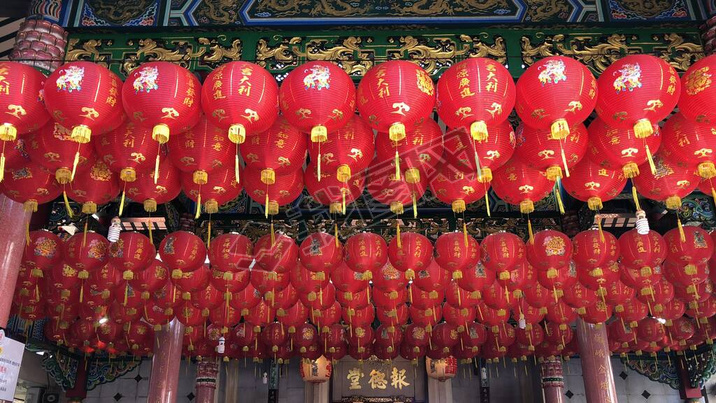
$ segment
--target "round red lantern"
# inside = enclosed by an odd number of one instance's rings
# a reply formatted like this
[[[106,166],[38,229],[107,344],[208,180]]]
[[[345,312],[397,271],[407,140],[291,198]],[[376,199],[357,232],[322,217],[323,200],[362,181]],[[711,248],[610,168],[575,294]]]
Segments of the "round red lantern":
[[[176,198],[181,191],[180,172],[170,161],[165,160],[160,163],[158,173],[154,171],[148,172],[139,172],[137,180],[125,189],[131,200],[143,203],[144,210],[148,212],[156,212],[158,205],[167,203]]]
[[[528,214],[534,212],[534,203],[546,197],[551,190],[553,185],[547,178],[545,173],[539,171],[516,159],[512,159],[499,169],[495,171],[494,177],[491,183],[493,189],[495,193],[499,198],[508,203],[514,205],[519,205],[521,213]]]
[[[386,264],[388,259],[387,245],[384,239],[378,234],[367,232],[361,232],[348,238],[345,245],[345,254],[344,259],[349,268],[358,272],[363,272],[367,271],[376,272]]]
[[[404,173],[409,180],[418,180],[421,175],[431,176],[435,168],[442,159],[444,147],[443,142],[443,132],[439,125],[431,119],[426,119],[411,131],[407,132],[405,137],[398,141],[391,140],[390,135],[385,133],[378,133],[375,146],[377,159],[382,162],[390,162],[397,172]]]
[[[561,56],[553,56],[539,60],[529,67],[520,77],[516,86],[516,103],[515,110],[523,122],[528,126],[542,130],[550,129],[552,139],[565,140],[570,133],[570,128],[584,121],[590,114],[594,108],[597,101],[597,82],[587,67],[575,59]]]
[[[556,276],[559,269],[569,266],[570,260],[572,256],[572,242],[566,235],[560,232],[552,230],[544,230],[537,232],[534,236],[534,242],[528,242],[526,250],[527,259],[533,267],[539,271],[547,271],[547,278]]]
[[[303,266],[307,269],[314,272],[323,271],[331,273],[343,259],[343,247],[339,240],[332,235],[324,232],[310,233],[300,245],[298,252],[298,256]]]
[[[444,269],[450,271],[454,279],[460,279],[464,277],[464,272],[476,266],[480,258],[480,246],[474,238],[463,233],[453,232],[443,234],[436,239],[435,248],[435,262]]]
[[[523,124],[516,129],[516,143],[515,156],[532,167],[541,171],[545,171],[548,179],[553,182],[570,175],[570,170],[581,161],[587,152],[588,138],[586,127],[582,123],[569,126],[569,135],[563,139],[553,139],[550,131],[546,128],[536,129]]]
[[[113,200],[119,195],[120,191],[118,180],[118,176],[110,170],[106,164],[98,159],[89,169],[83,172],[78,172],[74,181],[69,184],[70,190],[68,194],[71,199],[82,204],[82,213],[87,214],[93,214],[97,212],[98,206],[106,204]]]
[[[393,267],[402,272],[405,272],[409,279],[413,278],[416,270],[420,270],[426,267],[432,259],[433,251],[433,246],[429,239],[423,235],[412,232],[409,232],[396,235],[391,241],[388,246],[388,258]]]
[[[316,163],[311,171],[318,177],[318,167],[321,166],[321,172],[336,172],[336,181],[346,183],[352,176],[365,170],[371,162],[374,152],[373,133],[371,128],[361,119],[355,115],[351,115],[344,127],[329,132],[329,136],[323,142],[310,142],[308,150],[311,161]],[[319,181],[323,179],[322,174]]]
[[[158,248],[158,252],[163,262],[169,266],[172,270],[172,278],[179,278],[182,272],[189,272],[197,269],[203,265],[206,258],[207,251],[203,241],[193,233],[185,231],[177,231],[167,235],[162,241]]]
[[[16,202],[24,204],[24,210],[32,212],[37,211],[38,205],[50,202],[55,199],[62,193],[62,189],[58,186],[53,174],[36,164],[28,164],[16,169],[9,169],[8,174],[0,184],[0,189],[4,195]]]
[[[84,279],[88,278],[89,273],[99,270],[107,261],[108,255],[109,243],[106,238],[91,231],[84,234],[77,234],[67,239],[64,245],[64,261],[76,270],[88,272]]]
[[[612,234],[608,232],[591,230],[587,230],[579,233],[572,238],[573,250],[572,258],[578,267],[591,268],[603,267],[615,263],[620,256],[619,251],[619,243],[616,237]]]
[[[439,244],[441,236],[436,243],[436,258],[430,262],[427,267],[417,271],[414,279],[413,280],[413,284],[420,289],[426,291],[444,291],[450,281],[450,271],[446,270],[438,263],[439,249],[443,248],[440,244],[448,242],[445,240]],[[472,237],[476,250],[479,255],[479,246],[475,240]]]
[[[510,123],[506,121],[501,124],[489,127],[490,136],[483,141],[476,142],[466,128],[459,128],[447,133],[445,140],[445,149],[444,158],[459,170],[463,172],[476,174],[479,181],[489,183],[494,177],[493,172],[505,164],[513,155],[516,144],[515,133]]]
[[[712,110],[708,106],[712,101],[716,93],[711,85],[712,81],[711,78],[716,58],[712,57],[704,57],[691,65],[681,78],[681,92],[678,103],[680,112],[688,119],[695,122],[707,123],[716,122],[716,116]]]
[[[171,134],[185,131],[196,125],[201,113],[199,94],[201,87],[199,80],[188,70],[174,63],[158,61],[143,64],[133,70],[127,77],[122,89],[122,103],[127,116],[138,125],[152,129],[152,138],[161,144],[168,142]]]
[[[265,216],[278,214],[279,206],[287,205],[295,200],[300,196],[303,189],[303,173],[300,169],[288,174],[276,177],[275,183],[268,185],[261,181],[261,172],[246,168],[244,178],[244,186],[246,192],[252,200],[265,206]]]
[[[468,127],[472,138],[480,142],[490,139],[492,132],[488,127],[496,126],[505,121],[515,105],[516,91],[514,82],[508,70],[501,64],[492,59],[484,58],[469,58],[452,66],[443,73],[437,83],[437,112],[441,119],[450,127]]]
[[[611,200],[619,194],[626,184],[626,177],[617,171],[602,167],[596,163],[589,159],[584,159],[572,169],[570,177],[564,179],[562,182],[564,189],[573,197],[581,201],[587,202],[588,206],[591,210],[600,210],[603,206],[603,202]]]
[[[632,128],[637,138],[644,138],[653,134],[653,125],[668,116],[676,106],[680,93],[680,82],[677,72],[664,60],[654,56],[643,54],[634,54],[623,57],[611,64],[600,76],[598,81],[599,95],[597,100],[596,111],[600,118],[610,126],[616,128]]]
[[[275,236],[271,234],[266,234],[257,241],[254,248],[254,258],[259,267],[269,272],[286,273],[297,264],[299,253],[299,247],[293,239],[284,234],[279,234]],[[323,269],[317,267],[316,271]]]
[[[676,228],[668,231],[664,236],[664,240],[667,246],[667,253],[666,260],[674,263],[700,265],[707,262],[712,256],[714,249],[714,243],[708,232],[696,226],[687,226],[680,230]]]
[[[497,232],[486,236],[481,244],[482,254],[482,262],[486,269],[495,272],[502,271],[503,269],[512,267],[524,261],[526,254],[525,244],[519,237],[513,234],[505,232]]]
[[[201,91],[201,102],[203,111],[213,124],[228,132],[228,138],[235,144],[243,143],[247,133],[263,132],[271,126],[278,116],[278,86],[273,76],[265,69],[253,63],[242,61],[233,61],[224,64],[213,70],[207,77]]]
[[[109,262],[123,272],[123,276],[124,280],[133,280],[134,274],[144,271],[149,265],[156,255],[156,251],[149,238],[142,234],[137,232],[122,232],[116,242],[109,244]]]
[[[125,182],[134,182],[140,172],[149,173],[154,167],[159,150],[151,141],[151,129],[137,125],[131,121],[127,121],[114,130],[101,135],[94,143],[98,158],[104,161],[111,171],[119,175],[120,179]]]
[[[242,184],[236,181],[235,171],[227,167],[228,168],[220,168],[212,172],[205,183],[197,184],[193,181],[193,175],[186,173],[180,174],[180,179],[184,193],[190,199],[196,203],[196,211],[200,214],[202,202],[205,213],[214,214],[219,212],[219,207],[224,205],[238,198],[242,188]]]
[[[421,198],[427,189],[428,183],[428,178],[421,174],[419,178],[398,176],[388,162],[380,162],[376,157],[369,167],[366,180],[367,184],[367,189],[370,194],[376,201],[389,206],[391,211],[395,214],[402,214],[406,206],[413,206],[414,216],[417,216],[417,200]]]
[[[318,179],[314,163],[310,163],[307,168],[304,174],[304,180],[306,189],[313,199],[321,204],[329,206],[329,212],[332,214],[340,213],[345,214],[346,210],[346,204],[351,203],[361,196],[365,187],[365,171],[354,171],[349,180],[342,182],[339,179],[340,173],[323,170],[321,174],[321,180]]]
[[[44,100],[46,108],[51,114],[55,121],[72,130],[72,139],[83,144],[89,142],[93,132],[97,134],[115,129],[123,120],[122,100],[119,91],[122,83],[119,77],[108,69],[96,63],[84,61],[78,61],[65,64],[53,72],[44,83]]]
[[[29,135],[24,140],[24,149],[32,161],[39,164],[46,169],[54,173],[56,181],[63,185],[72,181],[77,170],[85,171],[94,164],[97,157],[94,148],[88,145],[77,144],[71,137],[71,131],[53,121],[46,124],[36,132]]]
[[[664,201],[668,209],[678,209],[681,205],[681,199],[696,189],[699,184],[700,180],[695,171],[679,166],[663,157],[660,153],[654,156],[655,169],[655,173],[645,172],[633,179],[633,183],[641,195],[647,198],[658,201]]]
[[[253,245],[248,237],[234,232],[231,232],[220,235],[214,239],[208,253],[209,258],[213,267],[222,272],[235,272],[244,270],[248,270],[253,259]]]
[[[590,159],[602,167],[614,170],[621,170],[626,178],[631,178],[640,174],[639,165],[653,162],[653,154],[660,148],[662,141],[659,126],[654,123],[652,131],[656,134],[645,139],[635,135],[632,127],[622,128],[616,128],[609,126],[603,119],[597,118],[589,125],[589,148],[588,155]]]
[[[396,142],[404,138],[407,131],[413,131],[417,124],[428,118],[435,104],[435,89],[431,78],[428,73],[416,64],[408,61],[392,60],[378,65],[370,69],[361,80],[357,92],[358,109],[362,118],[374,128],[381,132],[388,132],[391,140]]]
[[[23,263],[33,269],[38,269],[43,271],[51,269],[61,263],[63,258],[63,241],[55,234],[47,230],[40,230],[36,231],[31,231],[28,238],[30,242],[26,242],[23,255]]]
[[[430,180],[430,188],[432,193],[442,202],[451,205],[453,213],[464,213],[468,204],[473,203],[482,198],[486,195],[489,186],[478,181],[478,175],[474,173],[465,173],[448,164],[443,164],[436,173]]]
[[[664,156],[674,162],[698,173],[702,178],[709,179],[716,176],[715,156],[713,152],[714,142],[711,138],[716,128],[711,124],[695,122],[687,119],[682,113],[677,113],[668,119],[663,127],[664,141],[663,148]]]
[[[241,154],[246,164],[247,168],[253,171],[259,171],[261,182],[267,185],[275,184],[276,177],[290,174],[302,169],[306,153],[306,143],[305,136],[294,127],[283,117],[279,117],[270,128],[263,132],[249,134],[246,141],[241,147]]]
[[[331,278],[324,272],[313,272],[306,269],[299,263],[293,266],[289,271],[290,282],[299,293],[306,293],[312,291],[318,291],[327,285]]]

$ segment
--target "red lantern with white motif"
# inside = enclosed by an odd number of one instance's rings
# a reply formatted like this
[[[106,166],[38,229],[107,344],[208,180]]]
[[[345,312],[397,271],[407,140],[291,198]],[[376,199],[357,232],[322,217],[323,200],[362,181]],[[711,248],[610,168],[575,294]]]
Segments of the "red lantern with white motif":
[[[55,121],[67,128],[72,130],[72,139],[82,144],[89,142],[92,134],[98,134],[115,129],[122,121],[124,117],[120,88],[122,81],[117,75],[99,64],[85,61],[78,61],[65,64],[53,72],[44,83],[44,99],[46,108],[51,114]]]
[[[659,122],[670,114],[676,105],[680,95],[681,87],[679,77],[675,69],[664,60],[654,56],[643,54],[634,54],[623,57],[611,64],[600,76],[598,81],[599,93],[596,107],[596,111],[600,118],[611,127],[628,129],[632,128],[637,138],[645,138],[653,134],[653,124]]]
[[[298,256],[303,266],[307,269],[314,272],[322,271],[330,273],[339,265],[343,258],[343,247],[339,240],[333,236],[324,232],[316,232],[307,236],[301,244],[298,251]]]
[[[586,66],[575,59],[561,56],[553,56],[539,60],[529,67],[520,77],[516,86],[517,93],[515,110],[521,119],[527,126],[541,130],[550,130],[551,138],[558,140],[565,140],[570,133],[570,128],[583,122],[591,113],[597,102],[597,82],[592,74]]]
[[[162,261],[172,269],[172,278],[180,278],[182,272],[188,272],[196,270],[203,265],[206,257],[207,250],[202,239],[190,232],[184,231],[176,231],[167,235],[162,241],[158,249]]]

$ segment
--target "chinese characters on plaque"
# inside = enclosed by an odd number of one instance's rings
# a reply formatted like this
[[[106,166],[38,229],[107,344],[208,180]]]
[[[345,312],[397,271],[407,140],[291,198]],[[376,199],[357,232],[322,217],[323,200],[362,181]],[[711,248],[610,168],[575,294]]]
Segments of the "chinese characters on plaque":
[[[346,379],[350,381],[349,390],[363,390],[364,386],[373,390],[387,390],[389,387],[399,391],[406,387],[411,386],[407,380],[406,369],[401,369],[394,367],[389,371],[385,370],[381,368],[377,369],[372,369],[368,372],[358,367],[353,367],[347,370]]]

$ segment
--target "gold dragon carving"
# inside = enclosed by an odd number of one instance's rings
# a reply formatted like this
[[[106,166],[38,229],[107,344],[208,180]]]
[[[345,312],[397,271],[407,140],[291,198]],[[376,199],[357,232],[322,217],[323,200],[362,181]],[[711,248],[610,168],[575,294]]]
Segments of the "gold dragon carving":
[[[209,62],[213,63],[232,60],[240,60],[242,53],[242,43],[241,39],[234,39],[231,44],[231,47],[225,47],[220,45],[216,39],[211,39],[202,37],[197,40],[200,44],[209,46],[209,53],[202,56],[201,60],[205,62]],[[224,41],[226,40],[226,35],[220,35],[217,39]]]
[[[148,38],[138,40],[139,47],[136,52],[130,54],[126,54],[121,69],[123,73],[127,75],[141,63],[141,59],[146,58],[147,61],[155,61],[159,60],[173,62],[177,62],[187,69],[191,60],[200,58],[206,52],[206,48],[200,48],[195,51],[193,49],[193,45],[187,41],[183,40],[172,40],[170,43],[174,45],[176,49],[170,49],[158,44],[154,39]]]
[[[65,56],[65,60],[68,61],[88,60],[93,61],[104,67],[108,67],[108,60],[111,58],[109,54],[102,54],[99,48],[103,46],[102,40],[92,39],[88,40],[82,43],[80,48],[77,47],[79,43],[79,38],[71,38],[68,43],[67,51]],[[111,46],[111,41],[106,44]]]
[[[644,52],[643,43],[636,45],[632,44],[639,39],[637,35],[613,34],[609,35],[602,43],[592,44],[598,37],[577,35],[567,40],[565,34],[559,34],[548,36],[537,34],[534,38],[544,37],[543,42],[534,47],[531,37],[525,36],[521,37],[522,57],[524,64],[528,66],[542,58],[557,55],[570,56],[589,66],[597,73],[603,72],[611,63],[628,54],[640,53]],[[703,50],[700,44],[686,42],[681,35],[673,33],[663,35],[663,40],[660,35],[653,35],[654,45],[665,44],[661,46],[654,46],[654,50],[659,50],[659,56],[668,62],[679,71],[685,71],[691,63],[703,56]]]

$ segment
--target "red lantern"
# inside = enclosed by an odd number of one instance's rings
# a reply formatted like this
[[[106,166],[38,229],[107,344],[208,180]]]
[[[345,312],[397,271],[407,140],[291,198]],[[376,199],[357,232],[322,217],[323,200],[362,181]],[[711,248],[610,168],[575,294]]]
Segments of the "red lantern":
[[[369,328],[375,319],[375,308],[371,305],[367,305],[362,308],[343,308],[341,314],[343,321],[354,328],[361,327]],[[370,339],[372,339],[371,335]]]
[[[294,127],[290,125],[285,118],[279,117],[269,129],[263,132],[249,134],[246,141],[241,147],[241,154],[246,164],[247,168],[261,173],[260,178],[262,183],[269,185],[274,184],[277,176],[287,175],[302,169],[306,153],[306,143],[305,136]]]
[[[575,59],[561,56],[553,56],[539,60],[531,66],[521,75],[516,87],[517,92],[515,109],[520,118],[527,126],[542,130],[550,129],[552,138],[558,140],[565,140],[570,133],[570,128],[583,122],[590,114],[594,108],[597,101],[597,82],[587,67]]]
[[[38,129],[46,123],[50,118],[43,104],[43,96],[45,80],[45,76],[31,66],[21,63],[3,61],[0,65],[0,72],[4,83],[0,89],[0,92],[4,94],[3,100],[0,104],[0,110],[6,111],[0,130],[0,139],[3,143],[3,151],[1,160],[5,160],[5,141],[15,141],[17,137]],[[0,172],[4,172],[5,166],[0,165]]]
[[[460,288],[470,292],[481,292],[487,285],[491,284],[495,281],[496,273],[492,270],[486,269],[482,262],[478,262],[475,266],[463,272],[463,278],[457,280]]]
[[[654,162],[656,167],[655,174],[652,175],[651,172],[645,172],[633,179],[633,183],[641,195],[647,198],[658,201],[665,201],[667,209],[678,209],[681,205],[681,199],[695,190],[701,180],[694,171],[681,167],[674,163],[662,157],[660,153],[654,156]]]
[[[213,214],[218,213],[220,207],[238,198],[242,188],[242,185],[236,181],[235,172],[229,168],[220,168],[212,172],[205,183],[197,184],[193,181],[193,175],[184,172],[180,177],[182,189],[189,199],[193,200],[197,205],[197,212],[201,211],[201,203],[204,202],[204,211],[209,214]]]
[[[380,309],[380,308],[376,310],[376,317],[380,323],[389,326],[399,326],[401,327],[406,325],[409,316],[408,312],[408,308],[406,304],[402,303],[388,309]]]
[[[187,130],[182,132],[169,145],[169,157],[176,168],[185,173],[191,173],[193,182],[198,185],[207,184],[209,174],[222,167],[226,169],[232,165],[231,161],[234,156],[234,149],[227,138],[223,135],[223,131],[210,123],[206,116],[202,116],[197,123]]]
[[[6,144],[4,153],[5,155],[5,166],[3,170],[3,176],[5,169],[16,169],[28,164],[30,161],[30,157],[26,150],[27,144],[26,140],[21,138]]]
[[[169,268],[161,261],[157,259],[153,259],[145,269],[134,275],[132,280],[130,280],[130,285],[132,288],[142,292],[142,299],[149,299],[151,294],[159,290],[167,281],[169,277]],[[120,270],[117,270],[117,277],[121,278]],[[114,266],[108,265],[105,267],[112,267]]]
[[[432,259],[433,251],[433,246],[429,239],[423,235],[412,232],[399,234],[390,241],[388,248],[388,256],[391,264],[398,270],[402,272],[406,272],[406,276],[410,279],[414,277],[415,270],[420,270],[428,266]]]
[[[299,249],[294,240],[288,236],[283,234],[279,234],[275,237],[270,234],[266,234],[257,241],[254,248],[254,258],[259,267],[269,272],[286,273],[294,267],[297,263],[299,253]],[[321,268],[316,268],[319,272]]]
[[[648,267],[654,267],[659,265],[663,262],[667,255],[667,245],[661,235],[654,231],[650,231],[647,235],[640,235],[635,228],[626,232],[619,238],[620,250],[622,257],[621,261],[624,265],[635,268]]]
[[[65,64],[53,72],[44,83],[44,96],[45,106],[55,120],[63,126],[72,129],[72,139],[82,144],[88,143],[93,132],[97,134],[115,129],[123,120],[122,100],[119,91],[122,82],[118,76],[99,64],[85,61],[77,61]]]
[[[250,273],[250,282],[261,294],[265,294],[270,291],[282,290],[290,284],[290,278],[288,273],[280,273],[257,270],[252,270]]]
[[[39,164],[44,168],[54,173],[56,181],[63,185],[73,181],[75,170],[85,171],[94,164],[97,157],[93,147],[79,144],[71,139],[71,131],[53,121],[45,125],[36,132],[26,136],[24,149],[32,161]]]
[[[63,258],[63,242],[58,236],[48,230],[30,231],[28,238],[30,241],[25,244],[23,256],[23,264],[27,265],[31,268],[35,268],[44,271],[49,270],[61,263]],[[41,272],[40,275],[34,277],[41,277]]]
[[[290,282],[299,293],[306,293],[312,291],[317,291],[326,286],[331,279],[323,272],[313,272],[306,269],[299,263],[294,266],[289,271]]]
[[[239,292],[233,295],[230,301],[230,305],[236,309],[243,316],[248,315],[250,310],[262,301],[262,293],[255,288],[250,282],[248,285]]]
[[[449,243],[447,239],[440,240],[444,236],[440,236],[436,242],[436,258],[430,262],[428,266],[416,272],[415,278],[413,280],[413,284],[420,289],[426,291],[444,291],[451,278],[450,271],[443,269],[441,265],[437,263],[440,250],[444,248],[443,244]],[[472,237],[477,254],[479,254],[479,246],[475,240]]]
[[[517,236],[513,234],[505,232],[496,232],[485,237],[481,244],[482,252],[482,261],[487,269],[495,272],[502,271],[503,269],[512,267],[524,261],[526,255],[524,242]]]
[[[714,243],[709,233],[699,227],[691,226],[687,226],[681,231],[675,228],[667,232],[664,236],[664,240],[667,246],[667,253],[666,260],[674,263],[700,265],[707,262],[712,256],[714,249]]]
[[[385,133],[378,133],[375,146],[377,160],[384,162],[391,161],[393,167],[411,179],[418,179],[422,175],[430,177],[442,159],[444,147],[442,130],[436,122],[427,118],[412,131],[407,132],[405,137],[397,142],[390,139],[390,135]]]
[[[279,93],[279,102],[282,113],[291,124],[302,131],[311,133],[311,141],[321,143],[326,141],[330,133],[344,126],[353,116],[355,109],[355,87],[352,80],[345,71],[334,63],[322,61],[312,61],[297,67],[287,75],[282,84]]]
[[[111,171],[119,175],[121,180],[127,182],[134,182],[139,173],[148,173],[153,169],[159,150],[151,141],[151,129],[139,126],[128,120],[113,131],[100,135],[98,141],[94,142],[97,156],[106,163]]]
[[[535,129],[523,124],[516,129],[517,146],[515,150],[515,156],[532,167],[541,171],[546,171],[547,178],[552,182],[570,176],[570,170],[581,161],[587,152],[588,141],[587,128],[582,124],[576,124],[568,128],[569,135],[563,139],[553,139],[551,133],[548,128]]]
[[[331,273],[330,280],[339,291],[351,294],[356,294],[366,289],[369,285],[368,280],[364,278],[363,274],[350,270],[345,264],[341,264]]]
[[[637,138],[644,138],[653,134],[653,123],[657,123],[669,115],[676,105],[680,94],[680,81],[675,69],[662,59],[654,56],[643,54],[634,54],[621,58],[610,65],[600,76],[598,81],[599,93],[596,107],[596,111],[600,118],[610,126],[616,128],[633,129]]]
[[[452,232],[454,233],[445,233],[438,237],[435,244],[435,262],[442,268],[451,272],[453,278],[460,279],[464,277],[464,272],[476,266],[480,258],[480,246],[474,238],[462,233]]]
[[[488,183],[494,178],[493,172],[504,165],[513,155],[516,144],[515,133],[509,121],[489,127],[490,136],[483,141],[477,142],[470,134],[466,128],[462,128],[451,131],[446,136],[444,158],[461,172],[477,174],[478,181]]]
[[[234,272],[248,270],[253,259],[253,246],[250,239],[243,235],[233,232],[220,235],[214,239],[211,246],[208,251],[210,260],[213,267],[222,272]]]
[[[98,160],[89,169],[83,172],[78,172],[73,182],[69,184],[70,189],[69,196],[72,200],[82,204],[82,213],[87,214],[93,214],[97,212],[98,206],[106,204],[113,200],[119,195],[120,189],[117,175],[110,171],[108,167],[104,162]]]
[[[310,171],[314,177],[318,177],[318,161],[320,156],[321,172],[335,172],[336,182],[347,183],[351,177],[365,170],[371,162],[375,149],[372,129],[356,115],[351,115],[348,121],[342,128],[330,131],[326,140],[322,142],[310,142],[308,150],[311,161],[316,162],[311,170],[306,170],[307,176]],[[319,182],[324,178],[322,174]]]
[[[514,82],[508,70],[498,62],[487,58],[469,58],[452,66],[444,72],[438,81],[437,88],[437,112],[441,119],[450,127],[465,127],[469,129],[472,138],[478,141],[483,142],[490,139],[492,131],[487,128],[496,126],[505,121],[515,105],[516,91]]]
[[[537,232],[534,236],[534,242],[527,242],[527,258],[530,263],[538,272],[545,271],[547,278],[555,278],[559,270],[569,266],[572,255],[572,242],[566,235],[560,232],[552,230],[544,230]]]
[[[90,273],[98,270],[106,263],[108,256],[109,243],[105,237],[93,232],[89,232],[85,234],[77,234],[67,239],[64,245],[64,256],[65,262],[76,270],[88,272],[86,276],[82,275],[86,279]]]
[[[579,200],[586,202],[591,210],[599,210],[603,208],[603,202],[611,200],[619,194],[626,184],[626,179],[622,174],[617,171],[601,167],[596,163],[589,159],[585,159],[572,169],[570,177],[564,179],[562,182],[564,189],[573,197]]]
[[[39,204],[47,203],[57,198],[62,192],[53,175],[38,165],[33,164],[29,164],[17,169],[8,169],[9,173],[0,184],[2,193],[12,200],[23,204],[26,211],[35,212]]]
[[[445,295],[446,297],[446,302],[455,307],[461,308],[465,307],[474,306],[481,302],[481,291],[468,291],[460,287],[458,282],[453,281],[448,284]]]
[[[199,94],[201,87],[199,80],[188,70],[174,63],[157,61],[143,64],[132,71],[127,77],[122,89],[122,103],[127,116],[139,126],[152,128],[152,138],[161,144],[168,142],[171,134],[185,131],[197,124],[201,113]]]
[[[332,214],[341,213],[345,214],[346,208],[346,204],[351,203],[361,196],[365,187],[365,174],[363,171],[353,172],[351,178],[344,183],[340,181],[338,172],[326,172],[325,168],[321,175],[321,180],[319,181],[317,176],[317,172],[313,163],[310,163],[307,168],[304,174],[304,180],[306,188],[313,199],[321,204],[329,206],[329,212]]]
[[[345,245],[345,254],[344,259],[349,268],[358,272],[363,272],[367,271],[376,272],[385,265],[388,259],[387,245],[384,239],[378,234],[367,232],[361,232],[348,238]]]
[[[573,259],[578,267],[589,268],[593,268],[602,267],[613,264],[617,261],[620,256],[619,251],[619,244],[617,238],[609,232],[590,230],[579,232],[572,240],[573,246]]]
[[[172,270],[172,278],[179,278],[182,272],[188,272],[196,270],[203,265],[206,258],[207,251],[203,241],[197,236],[190,232],[184,231],[176,231],[169,234],[164,238],[159,246],[158,251],[163,262],[169,266]]]
[[[621,320],[622,320],[632,328],[638,327],[638,322],[643,319],[648,315],[648,306],[639,301],[635,299],[624,305],[624,311],[615,311],[615,316]]]
[[[491,184],[495,193],[499,198],[508,203],[514,205],[519,205],[521,213],[528,214],[534,212],[534,203],[546,197],[549,193],[553,186],[549,181],[544,173],[539,171],[516,159],[512,159],[499,169],[495,171],[495,174]]]
[[[652,131],[656,134],[645,139],[635,135],[632,127],[622,128],[613,128],[600,118],[596,118],[589,126],[589,158],[603,168],[621,171],[626,178],[632,178],[640,174],[639,166],[651,161],[662,143],[659,126],[654,123]]]
[[[333,236],[324,232],[316,232],[308,235],[301,244],[298,252],[298,256],[303,266],[307,269],[314,272],[322,271],[330,273],[339,265],[343,258],[343,247],[339,240]]]
[[[410,318],[411,318],[412,323],[422,327],[435,326],[442,317],[442,309],[440,305],[438,305],[428,309],[419,309],[416,307],[411,305],[409,309]]]
[[[444,289],[427,291],[417,288],[412,283],[409,287],[409,294],[411,297],[411,305],[421,309],[427,309],[441,304],[445,297],[445,293]]]
[[[212,272],[207,263],[196,270],[190,272],[182,273],[181,277],[177,278],[172,278],[171,281],[182,294],[182,299],[190,301],[192,292],[197,292],[204,289],[208,286],[212,276]],[[244,282],[244,284],[248,282],[248,280]]]
[[[271,126],[278,116],[278,86],[273,76],[265,69],[253,63],[242,61],[233,61],[224,64],[213,70],[207,77],[201,91],[201,100],[202,108],[208,119],[215,125],[228,132],[228,138],[235,144],[243,143],[247,133],[263,132]]]
[[[664,138],[664,156],[676,163],[696,172],[704,179],[709,179],[716,176],[716,168],[714,164],[716,157],[713,153],[714,142],[711,138],[713,130],[716,130],[711,124],[700,123],[687,120],[683,113],[677,113],[668,119],[663,128]]]
[[[406,136],[406,132],[414,130],[418,123],[428,118],[435,103],[435,89],[431,78],[428,73],[413,62],[398,60],[392,60],[378,65],[370,69],[360,81],[357,94],[358,107],[361,117],[374,128],[381,132],[388,132],[392,141],[396,142],[401,140]]]
[[[692,64],[684,74],[681,79],[681,93],[679,99],[679,111],[689,120],[702,123],[710,123],[716,121],[716,116],[707,105],[711,102],[714,96],[714,91],[711,85],[711,78],[712,74],[710,71],[714,66],[715,57],[705,57]]]
[[[303,189],[303,172],[299,170],[289,174],[281,176],[277,176],[275,182],[269,186],[261,181],[261,172],[249,169],[245,169],[244,184],[246,192],[252,200],[265,206],[265,216],[278,214],[279,206],[287,205],[295,200],[300,196]]]
[[[432,193],[442,202],[451,205],[453,213],[464,213],[468,204],[473,203],[482,198],[486,195],[489,186],[478,181],[478,176],[474,173],[463,173],[452,166],[444,163],[434,176],[430,179],[430,188]]]
[[[417,216],[417,200],[421,198],[427,189],[428,183],[428,179],[426,175],[422,175],[418,178],[397,176],[390,166],[387,162],[380,162],[376,157],[369,167],[366,180],[367,184],[367,189],[370,194],[376,201],[389,206],[391,211],[395,214],[402,214],[406,206],[413,206],[414,216]]]
[[[165,160],[160,163],[158,175],[153,171],[148,173],[144,172],[140,172],[136,180],[125,190],[132,200],[143,203],[145,211],[150,212],[156,212],[158,205],[167,203],[177,197],[181,191],[180,172],[170,161]]]
[[[122,270],[122,278],[125,280],[131,280],[139,273],[145,270],[156,255],[156,251],[149,238],[140,233],[134,232],[122,232],[116,242],[109,244],[109,262],[118,270]]]

